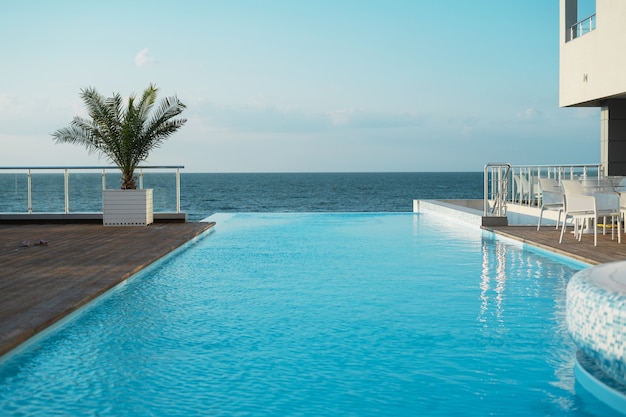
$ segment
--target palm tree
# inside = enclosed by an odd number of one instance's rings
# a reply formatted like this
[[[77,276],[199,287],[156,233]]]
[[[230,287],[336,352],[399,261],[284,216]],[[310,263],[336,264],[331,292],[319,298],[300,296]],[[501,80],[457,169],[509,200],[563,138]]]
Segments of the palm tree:
[[[122,173],[121,189],[136,189],[135,170],[141,162],[146,160],[150,152],[161,145],[168,137],[184,125],[186,119],[174,119],[187,107],[174,96],[163,99],[160,105],[150,114],[157,97],[158,89],[151,83],[138,102],[134,95],[129,97],[127,107],[123,108],[123,98],[117,93],[111,98],[102,97],[94,88],[81,89],[81,96],[87,108],[90,119],[75,116],[69,126],[58,130],[52,135],[56,143],[69,143],[85,146],[90,153],[98,152],[108,158],[119,167]]]

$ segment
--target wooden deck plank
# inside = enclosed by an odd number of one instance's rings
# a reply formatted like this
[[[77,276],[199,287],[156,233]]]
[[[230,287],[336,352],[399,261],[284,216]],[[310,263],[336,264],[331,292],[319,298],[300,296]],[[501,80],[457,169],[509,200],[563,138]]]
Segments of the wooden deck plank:
[[[187,223],[158,223],[145,227],[106,227],[96,224],[0,224],[0,355],[6,353],[37,333],[64,317],[165,255],[209,229],[214,223],[191,222]],[[25,240],[35,244],[42,240],[48,241],[48,245],[21,246]]]
[[[594,265],[604,263],[622,260],[626,260],[626,234],[622,233],[622,244],[618,243],[617,236],[615,236],[615,240],[611,240],[611,231],[607,229],[606,235],[602,235],[601,230],[598,234],[598,239],[597,246],[593,246],[593,235],[583,235],[581,242],[575,240],[571,231],[573,227],[568,227],[561,244],[559,244],[560,230],[556,230],[553,226],[543,226],[538,232],[535,226],[509,226],[505,227],[485,227],[493,232],[559,254]]]

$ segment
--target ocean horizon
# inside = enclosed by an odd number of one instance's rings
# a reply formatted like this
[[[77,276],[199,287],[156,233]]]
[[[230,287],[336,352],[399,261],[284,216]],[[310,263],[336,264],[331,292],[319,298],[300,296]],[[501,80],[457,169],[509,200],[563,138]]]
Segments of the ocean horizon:
[[[376,172],[328,173],[324,172],[304,173],[191,173],[181,172],[181,211],[187,213],[189,221],[197,221],[219,212],[411,212],[413,199],[481,199],[483,195],[483,172]],[[70,212],[101,212],[102,177],[100,173],[72,171],[68,180]],[[36,173],[32,174],[32,202],[33,212],[63,212],[65,207],[64,192],[64,177],[62,173]],[[26,171],[0,174],[0,213],[23,213],[28,211],[28,184]],[[175,176],[173,172],[151,172],[147,169],[144,173],[144,188],[153,188],[155,212],[170,212],[176,209]],[[116,188],[118,180],[116,173],[107,173],[107,188]]]

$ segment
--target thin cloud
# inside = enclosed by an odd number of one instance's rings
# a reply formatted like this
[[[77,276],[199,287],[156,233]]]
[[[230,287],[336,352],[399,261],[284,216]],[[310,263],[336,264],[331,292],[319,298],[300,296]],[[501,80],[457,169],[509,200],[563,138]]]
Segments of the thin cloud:
[[[472,126],[464,126],[463,129],[463,136],[469,136],[473,133],[474,129],[474,127]]]
[[[595,118],[593,119],[597,118],[599,113],[600,113],[600,109],[591,107],[582,107],[580,108],[576,108],[576,117],[580,119]]]
[[[475,129],[479,122],[479,118],[476,116],[466,117],[462,122],[462,133],[464,137],[468,137],[470,136],[474,133]]]
[[[237,106],[217,106],[210,103],[203,103],[196,106],[197,118],[206,120],[207,124],[213,128],[239,131],[272,132],[276,133],[285,132],[303,132],[318,131],[324,129],[326,124],[325,118],[318,115],[308,115],[302,112],[289,109],[285,107],[273,106],[260,106],[256,104],[249,104]]]
[[[155,62],[155,59],[149,55],[149,50],[148,48],[144,48],[136,54],[135,59],[135,65],[138,67],[143,67],[151,64]]]
[[[4,94],[0,93],[0,110],[3,112],[9,110],[13,107],[15,106],[15,99],[7,94]]]
[[[370,112],[365,110],[345,109],[325,113],[317,112],[306,112],[288,105],[269,104],[266,99],[255,98],[242,105],[227,106],[201,101],[196,103],[194,116],[198,121],[213,129],[223,129],[238,131],[273,133],[318,132],[332,130],[357,129],[380,129],[419,126],[424,124],[425,116],[414,113],[398,113]]]
[[[418,126],[423,124],[424,120],[424,116],[416,113],[394,113],[374,112],[358,109],[343,109],[332,112],[328,116],[333,127],[366,128],[389,128],[413,126]]]
[[[518,112],[517,117],[522,120],[538,120],[543,119],[543,113],[539,110],[533,107],[529,107],[531,108],[528,108],[522,112]]]

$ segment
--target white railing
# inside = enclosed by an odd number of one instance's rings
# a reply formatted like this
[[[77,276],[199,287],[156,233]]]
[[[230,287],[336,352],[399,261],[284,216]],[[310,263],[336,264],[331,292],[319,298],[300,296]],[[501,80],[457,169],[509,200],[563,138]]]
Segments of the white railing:
[[[577,178],[600,181],[605,178],[604,171],[601,164],[538,165],[511,165],[507,163],[488,163],[484,169],[484,216],[495,217],[505,217],[507,210],[507,204],[512,204],[532,206],[541,206],[541,191],[539,187],[539,178],[553,178],[560,182],[563,179],[573,179]]]
[[[570,27],[570,40],[580,37],[596,29],[596,14],[591,15],[591,16],[576,23]]]
[[[509,191],[508,183],[510,175],[511,165],[507,163],[488,163],[484,168],[484,211],[483,215],[486,217],[505,217],[507,211],[508,189]]]
[[[538,183],[540,178],[553,178],[560,182],[563,179],[573,179],[577,178],[594,179],[601,180],[604,176],[604,172],[601,164],[571,164],[567,165],[519,165],[511,167],[510,190],[510,202],[522,205],[535,206],[540,205],[541,199],[541,194]]]
[[[121,176],[119,169],[114,166],[5,166],[0,168],[0,212],[12,212],[32,214],[34,212],[57,212],[61,211],[68,215],[72,212],[102,212],[101,200],[102,190],[107,189],[107,176],[114,172]],[[138,188],[144,188],[144,171],[150,171],[149,188],[161,187],[168,192],[155,199],[155,211],[160,211],[164,207],[170,205],[165,194],[170,194],[174,190],[175,212],[180,214],[180,170],[185,166],[139,166],[136,172],[139,181]],[[157,174],[172,175],[172,170],[175,177],[174,185],[161,178],[157,178]],[[71,210],[71,205],[77,206],[79,210]],[[34,206],[41,209],[35,210]]]

